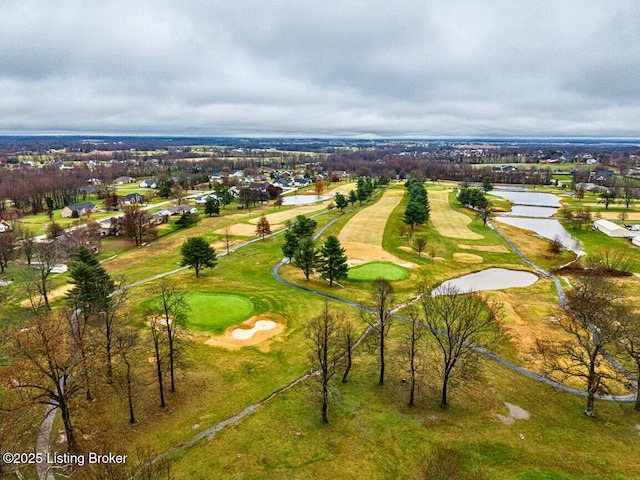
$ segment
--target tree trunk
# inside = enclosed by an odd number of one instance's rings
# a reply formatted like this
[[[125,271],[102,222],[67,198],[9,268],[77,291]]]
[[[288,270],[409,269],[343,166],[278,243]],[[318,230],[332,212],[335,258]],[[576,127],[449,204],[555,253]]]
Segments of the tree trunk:
[[[347,383],[348,378],[348,374],[349,374],[352,363],[351,350],[351,338],[349,335],[347,338],[347,363],[343,377],[342,381]]]
[[[443,380],[442,394],[441,399],[441,405],[439,405],[443,408],[446,408],[448,404],[447,403],[447,392],[449,377],[449,373],[445,373]]]
[[[135,422],[134,410],[133,406],[132,385],[130,371],[130,367],[131,366],[127,365],[127,372],[126,376],[127,384],[127,392],[129,408],[130,418],[130,424],[134,424]]]
[[[381,329],[380,333],[381,337],[380,344],[380,370],[379,385],[383,385],[384,383],[385,360],[384,355],[385,348],[384,341],[384,327],[382,323],[381,325]]]
[[[164,408],[165,406],[165,401],[164,396],[162,376],[161,362],[158,345],[156,342],[155,349],[156,355],[157,373],[158,377],[159,391],[161,403],[161,407]]]
[[[637,384],[636,401],[634,406],[634,410],[639,411],[640,411],[640,364],[639,362],[638,367],[639,372],[638,375]]]
[[[65,400],[59,402],[59,405],[67,439],[67,449],[69,453],[74,453],[79,451],[79,449],[75,439],[73,427],[71,422],[70,413],[67,405]]]
[[[325,379],[322,384],[323,395],[322,412],[322,419],[324,423],[328,423],[328,391],[327,380]]]
[[[411,354],[410,361],[410,374],[411,378],[410,383],[410,394],[408,406],[413,408],[414,404],[415,382],[415,369],[414,358],[415,354],[414,350],[414,346],[412,343],[411,351],[410,356]],[[416,342],[414,338],[412,338],[412,342]],[[415,328],[415,323],[412,327]]]

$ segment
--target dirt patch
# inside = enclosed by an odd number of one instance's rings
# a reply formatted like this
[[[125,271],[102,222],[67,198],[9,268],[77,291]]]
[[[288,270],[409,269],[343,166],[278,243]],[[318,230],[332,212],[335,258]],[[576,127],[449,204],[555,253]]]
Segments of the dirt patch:
[[[320,202],[317,204],[298,207],[270,214],[265,216],[270,225],[278,224],[282,224],[288,220],[292,219],[299,215],[305,215],[326,209],[326,203]],[[260,219],[260,217],[256,217],[249,221],[251,224],[256,225]],[[274,230],[273,226],[271,230]]]
[[[50,303],[60,299],[67,295],[73,288],[73,284],[66,284],[47,293],[47,296]],[[30,307],[30,303],[29,298],[20,302],[19,305],[24,308]]]
[[[450,190],[443,190],[441,191],[429,191],[430,209],[430,219],[437,231],[442,235],[446,237],[464,239],[480,239],[485,237],[470,230],[468,227],[472,220],[470,216],[451,208],[448,197]]]
[[[530,414],[519,406],[515,405],[505,402],[504,404],[509,410],[509,416],[502,415],[500,414],[496,414],[496,417],[501,420],[504,425],[510,426],[514,424],[516,420],[530,420]]]
[[[437,257],[433,257],[433,260],[439,262],[445,262],[446,260],[445,258],[436,256]]]
[[[230,327],[221,336],[216,336],[205,341],[205,344],[224,348],[234,350],[247,346],[253,346],[261,343],[270,338],[283,332],[286,322],[284,318],[277,314],[265,313],[264,314],[256,315],[241,323]],[[266,330],[255,330],[252,336],[246,339],[239,339],[234,337],[232,333],[237,329],[248,330],[253,329],[259,320],[268,320],[276,323],[276,327]],[[269,351],[269,344],[263,344],[260,349],[263,351]]]
[[[408,268],[414,268],[413,264],[402,260],[382,248],[382,241],[385,227],[389,217],[393,211],[400,203],[404,194],[404,190],[387,190],[379,201],[357,213],[343,228],[338,237],[346,251],[347,258],[364,262],[382,260],[392,262]]]
[[[453,253],[453,259],[458,262],[463,263],[483,263],[484,261],[483,257],[477,255],[466,253]]]
[[[509,253],[509,249],[505,246],[501,245],[474,245],[458,244],[457,247],[464,250],[471,250],[487,252],[502,253]]]
[[[397,247],[401,250],[408,253],[412,253],[417,255],[417,252],[413,248],[406,246],[399,246],[401,247]],[[420,257],[428,257],[429,255],[425,252],[421,252],[420,255]]]

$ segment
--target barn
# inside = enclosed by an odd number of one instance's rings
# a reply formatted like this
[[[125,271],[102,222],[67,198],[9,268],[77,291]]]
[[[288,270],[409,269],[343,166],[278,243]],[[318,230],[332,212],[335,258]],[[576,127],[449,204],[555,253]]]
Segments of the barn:
[[[623,238],[630,237],[631,233],[626,229],[608,220],[596,220],[594,223],[594,229],[598,230],[607,235],[611,237],[616,237]]]

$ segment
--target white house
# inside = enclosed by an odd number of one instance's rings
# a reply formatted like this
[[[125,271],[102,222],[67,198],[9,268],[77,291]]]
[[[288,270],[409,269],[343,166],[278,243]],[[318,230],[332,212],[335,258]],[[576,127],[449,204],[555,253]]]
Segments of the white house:
[[[626,238],[631,236],[630,232],[626,229],[608,220],[596,220],[594,223],[594,229],[598,230],[610,237]]]
[[[150,188],[155,189],[157,186],[156,182],[148,179],[143,181],[139,184],[140,188]]]

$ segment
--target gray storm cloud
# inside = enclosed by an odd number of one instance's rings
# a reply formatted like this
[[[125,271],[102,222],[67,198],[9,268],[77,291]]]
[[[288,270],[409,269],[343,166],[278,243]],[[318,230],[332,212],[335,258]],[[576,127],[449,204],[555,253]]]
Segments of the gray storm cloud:
[[[0,3],[0,133],[111,133],[225,135],[294,135],[465,136],[488,135],[517,136],[640,136],[640,41],[640,9],[635,1],[450,1],[349,1],[169,1],[105,2],[29,0]]]

